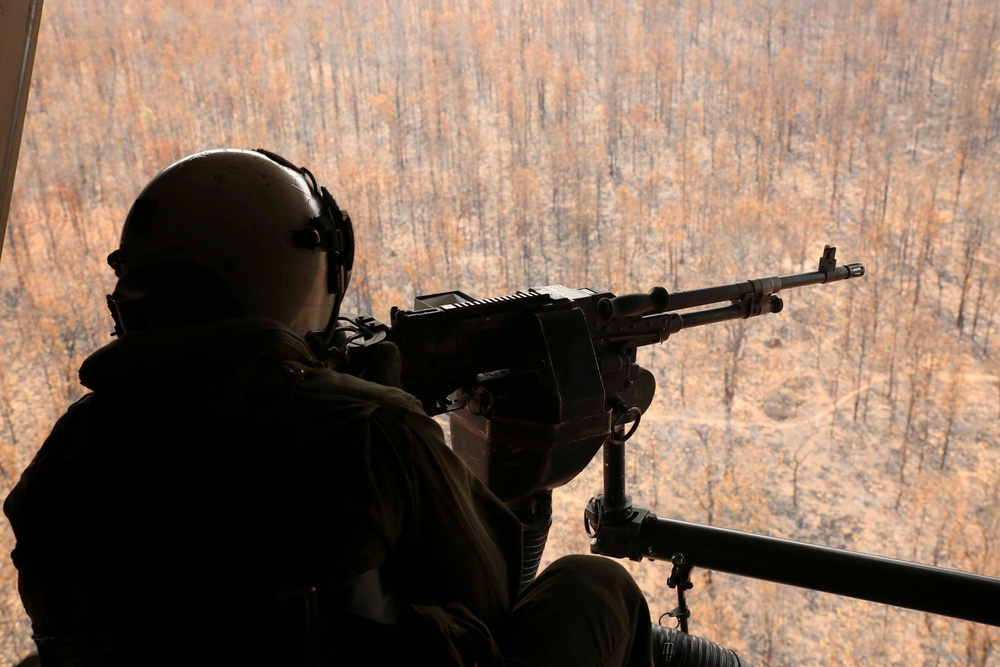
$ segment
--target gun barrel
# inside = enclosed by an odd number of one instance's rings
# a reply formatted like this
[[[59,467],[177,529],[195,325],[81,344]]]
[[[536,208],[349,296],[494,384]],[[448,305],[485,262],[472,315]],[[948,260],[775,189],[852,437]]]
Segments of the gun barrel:
[[[661,287],[655,287],[646,294],[633,294],[614,297],[609,295],[599,299],[597,312],[602,321],[597,323],[595,339],[610,341],[630,340],[637,345],[646,345],[661,342],[680,330],[735,319],[743,319],[769,313],[780,313],[784,305],[777,293],[782,290],[809,285],[850,279],[865,275],[865,267],[858,263],[837,266],[834,247],[827,246],[816,271],[777,277],[757,278],[730,284],[670,293]],[[729,305],[697,310],[688,309],[725,302]]]
[[[776,293],[781,290],[815,284],[826,283],[863,276],[865,272],[864,266],[858,262],[853,264],[837,266],[829,270],[821,270],[778,277],[752,279],[731,284],[671,293],[668,296],[667,311],[674,311],[728,301],[735,302],[751,295],[764,296]]]
[[[860,277],[865,275],[865,267],[859,263],[838,266],[832,271],[817,271],[781,277],[782,288],[790,288]]]

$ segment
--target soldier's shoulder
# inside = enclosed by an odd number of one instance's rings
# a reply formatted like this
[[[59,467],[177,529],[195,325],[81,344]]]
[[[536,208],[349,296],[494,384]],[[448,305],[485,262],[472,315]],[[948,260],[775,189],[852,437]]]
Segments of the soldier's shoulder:
[[[54,432],[61,430],[69,425],[88,418],[95,410],[97,403],[94,392],[87,392],[69,406],[63,414],[56,422],[52,430]]]
[[[304,399],[332,403],[352,403],[358,405],[366,405],[372,408],[383,408],[402,417],[414,413],[423,415],[423,409],[419,401],[411,394],[400,388],[382,385],[348,374],[326,369],[312,369],[306,372],[298,392]]]
[[[321,429],[344,429],[357,428],[366,433],[378,432],[384,435],[383,441],[394,443],[394,448],[406,443],[437,449],[446,448],[444,434],[439,424],[425,413],[418,399],[402,389],[375,383],[351,375],[328,370],[313,370],[307,372],[297,391],[291,409],[295,413],[292,418],[315,424]]]

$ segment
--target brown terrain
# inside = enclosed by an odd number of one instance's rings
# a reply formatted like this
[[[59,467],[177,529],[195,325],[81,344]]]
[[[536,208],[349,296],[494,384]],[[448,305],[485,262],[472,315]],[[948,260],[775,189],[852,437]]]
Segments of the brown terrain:
[[[111,325],[102,301],[114,282],[105,262],[129,204],[158,169],[193,151],[215,146],[268,147],[311,169],[356,220],[360,250],[350,310],[386,318],[391,305],[408,306],[413,296],[456,288],[486,298],[534,285],[600,286],[619,294],[662,286],[675,290],[814,269],[824,244],[837,245],[841,261],[865,263],[864,279],[789,292],[783,314],[685,331],[639,357],[658,376],[658,396],[628,448],[628,487],[637,504],[674,518],[1000,576],[1000,269],[1000,5],[994,0],[637,0],[611,3],[438,0],[431,2],[46,0],[0,279],[0,494],[5,496],[59,414],[82,393],[75,374],[83,358],[107,341]],[[691,631],[729,646],[759,665],[999,665],[1000,632],[995,628],[696,569]],[[545,559],[588,550],[582,519],[585,502],[601,489],[599,460],[556,494],[556,517]],[[11,563],[0,559],[0,659],[12,663],[33,649]],[[675,606],[667,563],[629,563],[658,616]],[[2,523],[0,551],[13,547],[13,537]]]

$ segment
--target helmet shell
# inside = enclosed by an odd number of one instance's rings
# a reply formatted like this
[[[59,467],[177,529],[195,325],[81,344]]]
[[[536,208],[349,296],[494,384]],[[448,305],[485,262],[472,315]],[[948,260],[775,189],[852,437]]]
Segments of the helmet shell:
[[[151,180],[134,203],[123,226],[120,248],[108,258],[119,278],[116,300],[141,299],[151,288],[145,282],[137,293],[129,278],[142,269],[175,265],[194,265],[212,270],[247,315],[275,319],[300,334],[325,329],[339,302],[337,293],[330,291],[327,250],[320,245],[297,242],[295,236],[310,228],[310,223],[324,214],[324,194],[306,174],[254,150],[218,149],[196,153],[173,163]]]

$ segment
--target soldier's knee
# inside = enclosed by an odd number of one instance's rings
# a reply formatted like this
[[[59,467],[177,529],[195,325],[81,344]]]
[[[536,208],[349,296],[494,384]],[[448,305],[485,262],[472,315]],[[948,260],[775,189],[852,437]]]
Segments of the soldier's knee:
[[[630,600],[644,600],[643,594],[629,572],[617,561],[599,556],[585,555],[567,555],[556,560],[546,569],[545,574],[550,576],[577,580],[576,585],[582,585],[588,588],[602,590]]]
[[[553,562],[547,569],[563,570],[589,574],[604,579],[625,579],[632,581],[631,575],[621,564],[614,560],[599,556],[575,554],[561,557]]]

